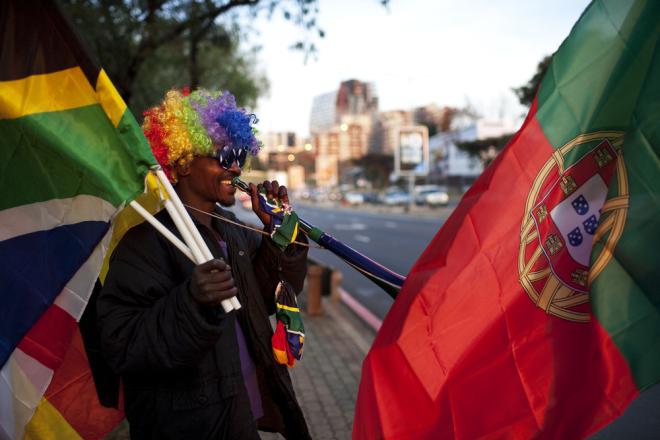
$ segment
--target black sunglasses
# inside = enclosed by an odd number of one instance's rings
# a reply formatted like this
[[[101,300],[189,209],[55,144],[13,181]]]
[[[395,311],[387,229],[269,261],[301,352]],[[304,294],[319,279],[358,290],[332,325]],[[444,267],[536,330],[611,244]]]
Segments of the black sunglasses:
[[[226,146],[217,151],[215,157],[219,162],[221,166],[225,169],[231,168],[234,162],[238,163],[239,168],[242,168],[247,158],[247,150],[243,148],[233,148]]]

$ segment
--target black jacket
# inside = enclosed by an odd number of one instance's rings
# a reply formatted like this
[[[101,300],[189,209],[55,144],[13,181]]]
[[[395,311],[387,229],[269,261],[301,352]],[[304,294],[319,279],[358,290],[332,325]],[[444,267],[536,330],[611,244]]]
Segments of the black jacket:
[[[218,310],[202,310],[193,303],[188,287],[194,264],[146,222],[131,229],[123,238],[112,255],[109,272],[96,305],[103,354],[112,369],[122,377],[126,415],[130,424],[132,437],[151,438],[223,438],[235,436],[238,428],[253,424],[242,376],[234,320],[239,320],[256,367],[264,414],[258,423],[260,429],[279,432],[291,439],[310,438],[301,409],[297,402],[286,366],[275,364],[270,339],[273,333],[268,316],[274,312],[274,292],[279,279],[286,279],[299,293],[305,277],[307,247],[292,245],[283,253],[269,240],[253,232],[213,218],[213,225],[229,246],[229,260],[242,308],[228,314]],[[207,228],[197,224],[214,257],[222,257],[222,251]],[[179,236],[168,214],[164,210],[156,217],[169,229]],[[232,213],[218,208],[217,214],[238,222]]]

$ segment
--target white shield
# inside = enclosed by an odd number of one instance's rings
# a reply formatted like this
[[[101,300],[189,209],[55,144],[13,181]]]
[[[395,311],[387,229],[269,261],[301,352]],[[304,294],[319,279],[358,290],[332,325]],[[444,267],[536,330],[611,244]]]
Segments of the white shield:
[[[550,214],[552,219],[564,238],[568,252],[574,260],[585,266],[589,266],[589,260],[593,242],[593,228],[585,227],[593,215],[598,221],[600,217],[600,211],[604,203],[607,193],[607,186],[599,174],[593,176],[573,193],[552,209]],[[575,200],[582,196],[588,204],[588,209],[582,209],[585,205]],[[582,236],[582,240],[576,240],[575,235]],[[573,235],[570,239],[569,234]]]

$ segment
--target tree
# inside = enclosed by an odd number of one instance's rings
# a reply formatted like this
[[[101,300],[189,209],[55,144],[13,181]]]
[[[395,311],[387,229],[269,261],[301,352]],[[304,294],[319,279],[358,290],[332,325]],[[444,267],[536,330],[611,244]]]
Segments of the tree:
[[[393,172],[394,160],[392,155],[376,153],[368,153],[368,154],[358,159],[353,159],[352,165],[361,167],[363,171],[363,177],[373,184],[374,188],[384,188],[389,182],[389,175]]]
[[[506,145],[514,134],[507,134],[501,136],[475,140],[471,141],[456,142],[457,147],[467,152],[471,156],[480,158],[485,168]]]
[[[484,139],[470,141],[456,142],[457,147],[465,151],[473,157],[479,157],[486,167],[494,158],[506,145],[513,136],[509,134],[502,136]],[[546,56],[538,63],[536,71],[527,83],[519,87],[512,89],[522,105],[530,107],[536,95],[539,85],[547,70],[552,59],[552,56]]]
[[[199,86],[232,88],[241,104],[255,104],[258,96],[267,91],[268,83],[264,75],[255,70],[254,51],[239,51],[240,36],[237,26],[222,24],[216,18],[236,7],[255,2],[245,0],[225,2],[219,6],[216,2],[196,0],[181,1],[161,0],[134,1],[124,0],[58,0],[62,8],[92,51],[96,54],[121,94],[137,116],[141,110],[157,102],[169,87],[189,85],[193,87]]]
[[[527,83],[519,87],[512,89],[518,98],[520,103],[525,106],[530,107],[535,97],[541,81],[545,74],[553,57],[551,56],[545,56],[539,63],[535,73]]]
[[[265,15],[269,18],[279,12],[302,31],[301,38],[291,46],[308,54],[316,53],[315,39],[324,37],[324,31],[317,25],[318,0],[57,0],[100,61],[132,110],[140,110],[154,103],[170,85],[231,87],[241,104],[254,104],[258,96],[267,90],[267,81],[264,75],[256,71],[254,60],[255,49],[245,52],[239,51],[239,43],[242,39],[241,29],[249,27],[249,23],[258,16]],[[380,0],[385,6],[389,0]]]
[[[207,88],[231,90],[241,106],[254,107],[258,97],[267,91],[269,84],[264,74],[256,70],[256,60],[257,48],[250,51],[240,51],[239,46],[240,40],[238,34],[227,32],[226,41],[219,43],[205,40],[197,43],[198,54],[193,58],[182,48],[186,43],[175,43],[161,47],[145,60],[135,80],[134,92],[130,103],[131,109],[139,111],[152,105],[161,99],[164,91],[173,86],[178,87],[189,86],[193,88],[203,86]],[[224,28],[217,32],[225,32]]]

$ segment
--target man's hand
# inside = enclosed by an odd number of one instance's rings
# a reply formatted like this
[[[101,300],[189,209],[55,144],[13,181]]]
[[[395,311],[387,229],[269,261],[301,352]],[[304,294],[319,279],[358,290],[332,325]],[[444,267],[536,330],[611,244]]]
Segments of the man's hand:
[[[229,266],[223,261],[218,259],[214,259],[197,266],[193,269],[190,285],[190,292],[194,301],[199,305],[208,306],[218,306],[223,300],[231,298],[237,294],[237,289],[234,285],[233,277]]]
[[[277,181],[265,181],[257,186],[250,182],[250,190],[252,206],[253,211],[259,218],[265,227],[270,226],[271,216],[262,210],[259,201],[259,193],[261,188],[265,188],[269,199],[276,200],[288,205],[289,202],[287,190],[285,186],[280,186]]]

